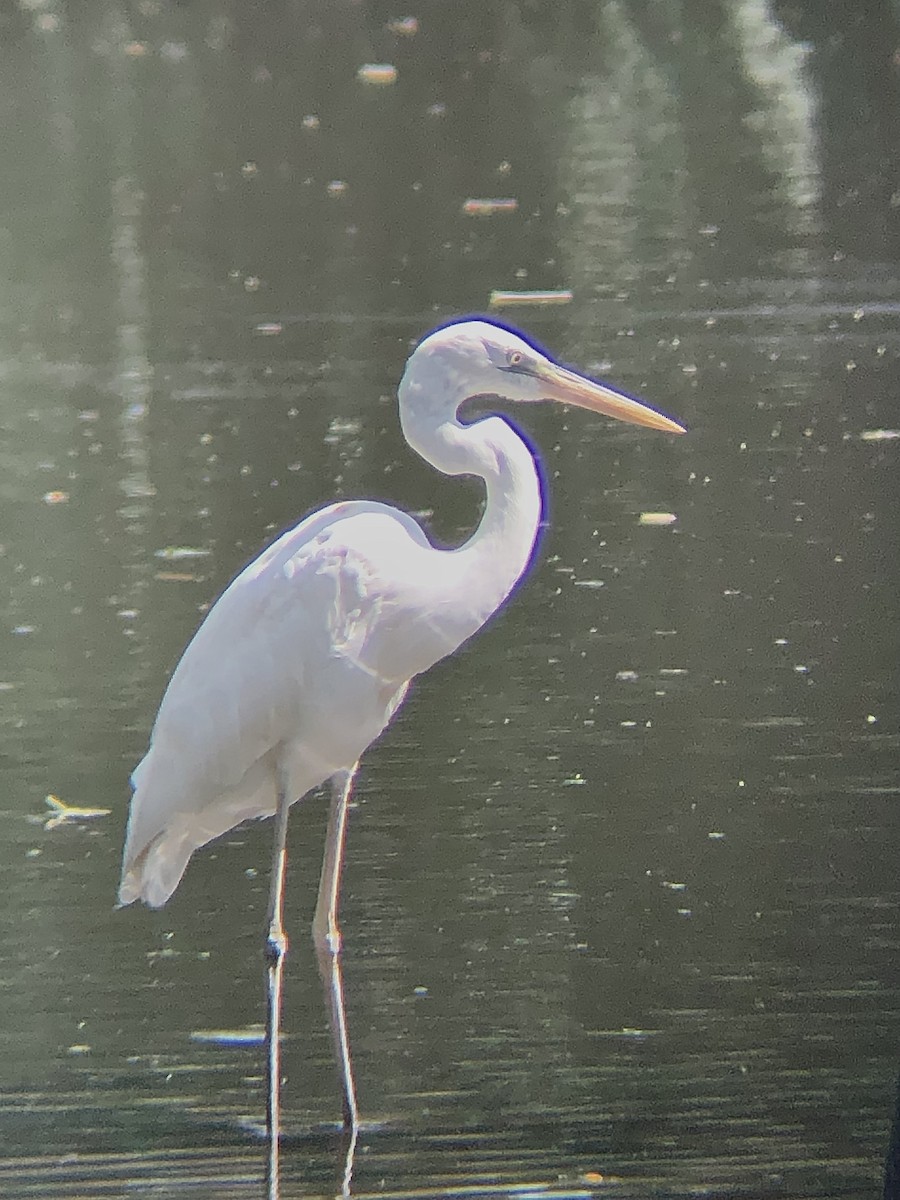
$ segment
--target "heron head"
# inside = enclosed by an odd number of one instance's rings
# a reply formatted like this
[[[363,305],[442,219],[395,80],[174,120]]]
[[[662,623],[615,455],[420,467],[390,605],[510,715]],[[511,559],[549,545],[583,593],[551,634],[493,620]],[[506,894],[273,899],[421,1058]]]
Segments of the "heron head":
[[[417,346],[413,359],[425,359],[432,375],[460,399],[488,395],[519,403],[554,401],[583,408],[619,420],[673,433],[685,433],[683,427],[663,414],[624,393],[592,380],[555,362],[551,356],[511,328],[484,318],[452,322],[430,333]]]

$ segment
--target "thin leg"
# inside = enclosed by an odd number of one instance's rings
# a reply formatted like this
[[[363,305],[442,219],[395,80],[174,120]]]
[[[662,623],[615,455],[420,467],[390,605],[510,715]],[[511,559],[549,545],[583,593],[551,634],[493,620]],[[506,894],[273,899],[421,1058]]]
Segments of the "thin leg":
[[[313,936],[320,973],[325,991],[330,1027],[342,1089],[343,1122],[354,1146],[358,1130],[358,1112],[345,1015],[340,959],[341,939],[337,917],[348,806],[356,767],[332,777],[332,797],[321,876],[313,925]]]
[[[267,1086],[266,1122],[268,1145],[267,1174],[267,1200],[279,1200],[280,1087],[281,1083],[281,1053],[280,1032],[282,996],[283,965],[288,946],[283,924],[283,906],[286,859],[286,839],[290,801],[284,782],[280,782],[277,804],[265,947],[267,1009],[266,1014]]]

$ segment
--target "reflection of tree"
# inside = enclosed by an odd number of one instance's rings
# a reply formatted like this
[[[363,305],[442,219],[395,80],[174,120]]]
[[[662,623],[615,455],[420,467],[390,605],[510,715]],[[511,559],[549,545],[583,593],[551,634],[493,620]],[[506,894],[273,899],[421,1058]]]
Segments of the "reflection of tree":
[[[808,70],[819,98],[820,117],[818,125],[822,196],[822,215],[827,227],[828,248],[864,260],[895,258],[900,250],[900,23],[897,7],[888,0],[873,0],[861,6],[850,0],[776,0],[775,9],[791,35],[813,45]]]
[[[825,3],[779,0],[772,9],[790,36],[813,47],[805,71],[817,100],[818,165],[821,191],[820,216],[827,230],[828,247],[864,259],[891,257],[900,246],[900,207],[896,200],[900,178],[900,76],[896,58],[900,32],[896,8],[884,0],[863,6],[838,0]],[[741,64],[735,38],[736,6],[705,0],[686,0],[677,16],[664,6],[631,0],[626,9],[645,46],[666,72],[679,98],[688,177],[695,199],[698,223],[718,227],[716,272],[727,276],[743,269],[753,253],[787,243],[789,230],[772,225],[772,199],[780,182],[767,171],[758,133],[750,121],[760,101]]]
[[[784,132],[767,128],[762,116],[792,88],[802,89],[802,81],[786,75],[780,82],[785,92],[776,100],[764,95],[748,69],[747,54],[755,48],[745,40],[752,36],[738,23],[736,6],[692,0],[678,9],[634,0],[623,7],[625,27],[608,23],[607,34],[620,42],[635,81],[627,80],[621,60],[605,63],[597,82],[598,93],[606,105],[604,73],[611,73],[616,82],[613,94],[625,94],[638,113],[624,112],[632,120],[635,184],[660,210],[656,229],[645,221],[637,228],[646,243],[668,233],[674,243],[669,250],[669,265],[689,247],[697,258],[697,272],[706,279],[758,274],[761,263],[798,243],[797,213],[792,212],[784,180],[773,162],[772,145]],[[680,149],[677,175],[667,185],[673,165],[673,141]]]

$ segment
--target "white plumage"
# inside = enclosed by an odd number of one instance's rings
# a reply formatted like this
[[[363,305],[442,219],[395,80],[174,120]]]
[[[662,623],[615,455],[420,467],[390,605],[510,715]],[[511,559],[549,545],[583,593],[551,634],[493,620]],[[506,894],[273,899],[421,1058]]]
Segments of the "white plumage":
[[[442,472],[482,474],[488,491],[484,519],[472,539],[456,550],[437,550],[409,515],[377,502],[338,503],[317,511],[281,537],[235,579],[212,608],[176,667],[161,705],[147,754],[135,771],[119,899],[161,906],[175,889],[194,850],[248,818],[273,815],[281,783],[294,801],[341,770],[351,770],[367,746],[381,733],[404,696],[409,680],[458,648],[502,603],[527,565],[540,519],[540,485],[530,450],[506,421],[496,416],[463,426],[456,411],[465,398],[487,392],[520,402],[557,398],[594,407],[613,415],[680,432],[675,423],[625,397],[564,371],[507,328],[483,320],[448,325],[427,337],[411,356],[398,393],[406,440]]]
[[[653,428],[683,433],[677,423],[634,400],[565,369],[509,329],[483,319],[447,325],[426,337],[410,357],[398,391],[402,429],[410,445],[444,475],[480,475],[486,492],[483,518],[473,536],[456,550],[437,549],[409,515],[377,502],[336,503],[310,515],[245,568],[213,606],[178,663],[159,709],[148,752],[135,771],[119,896],[123,905],[140,898],[152,906],[162,905],[176,888],[193,851],[248,818],[278,814],[267,949],[270,961],[269,1044],[270,1181],[277,1177],[278,1025],[281,965],[285,943],[280,919],[287,806],[330,777],[336,784],[315,924],[317,944],[344,1088],[345,1121],[355,1128],[356,1108],[342,1008],[336,914],[347,799],[358,758],[390,721],[413,678],[471,637],[505,600],[528,565],[540,520],[542,499],[538,472],[528,445],[504,418],[493,416],[465,425],[457,415],[465,398],[487,394],[518,402],[557,400]]]

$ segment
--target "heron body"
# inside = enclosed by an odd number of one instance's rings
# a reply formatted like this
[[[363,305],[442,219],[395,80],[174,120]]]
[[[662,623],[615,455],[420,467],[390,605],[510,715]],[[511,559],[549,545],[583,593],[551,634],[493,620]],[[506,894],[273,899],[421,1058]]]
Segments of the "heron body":
[[[278,814],[273,879],[284,867],[283,839],[289,805],[326,780],[335,780],[335,796],[316,920],[320,943],[338,954],[336,911],[347,797],[357,762],[397,712],[412,678],[455,651],[500,608],[529,564],[541,518],[542,498],[538,469],[527,443],[503,417],[492,416],[466,424],[458,417],[461,404],[472,396],[490,395],[521,403],[553,399],[668,432],[684,432],[675,422],[625,395],[564,369],[511,330],[483,319],[445,325],[422,340],[407,363],[398,392],[402,428],[409,445],[444,475],[479,475],[486,486],[483,518],[472,536],[458,548],[437,549],[410,515],[378,502],[338,502],[315,512],[272,544],[234,580],[213,606],[179,661],[160,706],[148,752],[135,771],[119,896],[123,905],[140,898],[151,906],[163,905],[176,888],[193,851],[247,819]],[[345,1114],[356,1119],[346,1035],[331,1004],[332,1029],[344,1074]],[[269,926],[284,940],[273,886]],[[327,989],[335,980],[323,969]]]
[[[414,355],[400,385],[401,416],[408,441],[446,474],[481,473],[487,488],[485,515],[475,534],[458,549],[437,550],[408,514],[377,502],[336,503],[316,512],[281,537],[239,575],[212,608],[178,664],[161,705],[148,753],[136,770],[120,901],[163,905],[175,889],[194,850],[248,818],[274,815],[280,782],[295,800],[342,770],[351,770],[367,746],[381,733],[402,700],[411,678],[451,653],[476,632],[504,601],[528,564],[540,520],[541,496],[538,472],[528,446],[504,419],[494,416],[468,426],[456,422],[457,407],[470,395],[474,373],[452,360],[443,367],[443,388],[426,391],[420,378],[423,362]]]

